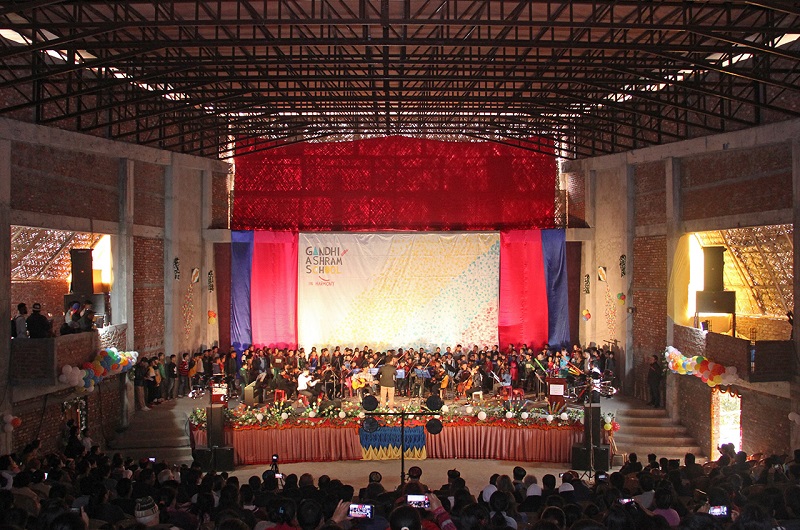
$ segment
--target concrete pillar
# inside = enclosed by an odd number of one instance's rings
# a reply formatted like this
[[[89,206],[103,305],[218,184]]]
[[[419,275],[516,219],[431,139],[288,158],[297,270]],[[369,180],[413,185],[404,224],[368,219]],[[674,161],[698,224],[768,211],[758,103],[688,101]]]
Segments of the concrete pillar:
[[[123,158],[120,162],[119,195],[119,224],[118,235],[111,236],[112,250],[112,265],[114,285],[111,297],[112,311],[112,319],[114,324],[127,323],[126,343],[125,348],[130,351],[134,349],[133,271],[133,256],[134,192],[134,161]]]
[[[11,339],[9,322],[11,318],[11,246],[10,208],[11,180],[11,142],[7,140],[0,140],[0,257],[0,312],[0,320],[6,324],[0,327],[0,343],[2,347],[0,354],[0,382],[0,390],[3,400],[0,404],[0,417],[11,412],[11,396],[8,379],[10,358],[10,343]],[[11,453],[12,435],[0,432],[0,454],[6,454]]]
[[[213,174],[211,170],[207,169],[201,172],[202,194],[201,214],[202,230],[200,271],[201,269],[201,280],[198,288],[201,294],[200,299],[200,324],[205,333],[201,334],[204,348],[210,348],[218,338],[218,333],[212,333],[212,327],[207,324],[207,313],[209,309],[209,298],[207,278],[208,272],[214,270],[214,251],[213,244],[204,236],[212,223],[212,196]]]
[[[666,215],[666,238],[667,254],[666,258],[667,274],[667,300],[675,302],[676,297],[668,291],[674,287],[669,279],[673,277],[674,260],[680,239],[683,236],[681,214],[680,160],[675,158],[667,158],[665,163]],[[670,417],[675,418],[679,416],[677,391],[675,377],[666,377],[666,408]],[[669,314],[675,315],[678,308],[667,306],[666,331],[667,345],[671,345],[674,341],[674,327],[675,323]]]
[[[175,291],[176,287],[173,270],[173,261],[176,257],[181,258],[178,254],[178,214],[176,206],[177,199],[176,197],[177,163],[173,155],[171,164],[165,168],[165,177],[164,204],[165,208],[164,237],[164,318],[164,352],[168,356],[176,352],[175,334],[179,331],[175,328],[177,320],[174,312],[181,309],[173,302],[180,299]],[[188,263],[180,262],[181,274],[189,274]]]

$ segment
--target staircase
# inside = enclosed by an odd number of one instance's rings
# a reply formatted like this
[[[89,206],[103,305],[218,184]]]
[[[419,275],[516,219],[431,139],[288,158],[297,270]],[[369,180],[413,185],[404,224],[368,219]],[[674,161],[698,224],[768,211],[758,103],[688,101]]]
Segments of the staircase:
[[[678,459],[682,461],[686,453],[690,452],[699,457],[703,452],[696,442],[688,433],[686,428],[670,419],[664,409],[653,409],[641,402],[628,401],[628,408],[617,410],[616,415],[616,420],[622,427],[614,436],[619,453],[637,453],[640,462],[647,463],[647,454],[654,453],[660,458]]]
[[[109,450],[113,452],[119,452],[124,456],[129,456],[136,459],[154,457],[159,461],[164,461],[174,464],[191,464],[192,456],[188,431],[188,416],[195,404],[192,400],[185,398],[180,400],[167,402],[152,407],[151,411],[137,411],[126,430],[109,443]]]

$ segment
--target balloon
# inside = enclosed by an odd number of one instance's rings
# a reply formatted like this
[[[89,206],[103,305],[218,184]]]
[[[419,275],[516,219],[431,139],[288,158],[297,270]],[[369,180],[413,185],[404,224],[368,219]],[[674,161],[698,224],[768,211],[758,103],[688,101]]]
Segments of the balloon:
[[[312,418],[316,417],[316,411],[312,410],[309,413],[309,417]]]
[[[513,412],[509,411],[508,410],[505,414],[505,417],[508,419],[510,419],[514,417],[514,416]]]
[[[6,423],[3,427],[3,431],[6,433],[11,433],[13,430],[14,429],[12,425],[8,423]]]
[[[474,410],[475,409],[471,406],[466,406],[465,409],[465,413],[470,415],[473,414]]]
[[[560,415],[560,419],[563,421],[567,421],[569,418],[568,414],[566,412],[562,412]]]
[[[9,423],[13,420],[13,416],[10,414],[5,414],[3,417],[4,424],[5,423]]]
[[[529,418],[529,414],[527,411],[523,411],[520,415],[521,418],[525,420],[526,420]]]
[[[59,375],[58,379],[60,383],[67,383],[68,381],[68,379],[65,374],[61,373],[63,374]]]
[[[547,415],[546,417],[546,421],[549,423],[553,421],[554,420],[554,416],[552,415]]]
[[[359,419],[363,419],[367,416],[366,415],[363,411],[361,412],[358,414]],[[312,412],[313,414],[313,411]]]
[[[445,413],[449,412],[449,407],[447,405],[443,405],[441,408],[441,410],[444,414]]]
[[[790,412],[788,416],[788,418],[789,420],[794,422],[795,421],[798,419],[798,414],[795,412]]]
[[[22,423],[22,422],[21,418],[17,417],[14,417],[11,422],[11,424],[14,428],[18,428]]]
[[[70,365],[64,365],[62,368],[61,373],[65,375],[68,375],[72,370],[72,366]]]
[[[486,420],[487,416],[486,412],[484,411],[480,411],[477,416],[480,421],[482,421]]]
[[[289,416],[288,413],[284,412],[282,413],[281,414],[281,419],[283,420],[287,420]]]
[[[342,419],[346,418],[346,413],[344,411],[340,411],[338,415],[338,417]]]
[[[262,421],[264,417],[262,413],[257,413],[256,415],[256,419],[260,422]]]
[[[607,431],[611,431],[612,429],[612,424],[610,423],[605,423],[603,427],[604,430]]]

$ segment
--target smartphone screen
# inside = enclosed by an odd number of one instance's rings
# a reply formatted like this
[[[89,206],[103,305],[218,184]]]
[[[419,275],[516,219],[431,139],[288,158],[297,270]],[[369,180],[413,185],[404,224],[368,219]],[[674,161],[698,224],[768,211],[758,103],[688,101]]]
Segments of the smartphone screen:
[[[633,498],[620,498],[619,501],[620,504],[629,504],[635,502],[635,499]]]
[[[156,458],[154,457],[149,457],[149,462],[154,463],[156,462]]]
[[[717,517],[728,517],[728,508],[724,505],[719,506],[710,506],[708,514]]]
[[[275,476],[276,479],[283,479],[284,477],[285,476],[281,473],[276,473]]]
[[[430,508],[430,503],[428,495],[410,494],[407,497],[407,505],[417,508]]]
[[[350,504],[349,511],[349,516],[352,518],[361,518],[372,519],[374,506],[370,504]]]

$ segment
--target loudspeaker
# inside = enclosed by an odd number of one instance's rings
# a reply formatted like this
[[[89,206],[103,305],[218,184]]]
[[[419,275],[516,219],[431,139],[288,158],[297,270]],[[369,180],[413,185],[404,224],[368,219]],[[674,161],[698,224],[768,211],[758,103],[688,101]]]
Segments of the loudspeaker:
[[[601,434],[601,409],[599,404],[592,403],[584,405],[584,442],[597,446],[602,442]]]
[[[572,465],[571,469],[582,471],[591,471],[591,467],[589,448],[585,444],[575,443],[572,448]],[[610,468],[610,449],[608,445],[594,447],[594,471],[608,471]]]
[[[244,397],[243,397],[245,405],[252,407],[256,407],[255,390],[255,383],[251,383],[244,388]]]
[[[727,313],[731,314],[735,313],[736,291],[696,291],[696,311],[699,313]]]
[[[207,407],[206,406],[207,422],[207,429],[208,447],[214,448],[212,447],[224,446],[224,418],[225,420],[224,406],[218,405],[212,405]]]
[[[209,448],[205,448],[197,447],[193,452],[193,457],[194,461],[198,463],[201,467],[202,471],[207,472],[212,470],[211,466],[212,464],[212,450]]]
[[[331,408],[341,408],[341,400],[336,399],[334,400],[326,400],[319,404],[319,415],[321,416]]]
[[[235,467],[234,464],[234,452],[233,447],[213,447],[213,464],[214,470],[219,472],[224,471],[233,471]]]
[[[703,247],[704,259],[704,291],[723,291],[724,253],[726,249],[724,246],[711,246],[707,247]]]
[[[94,293],[92,266],[92,249],[71,249],[70,251],[72,266],[72,277],[71,292],[87,295]]]

